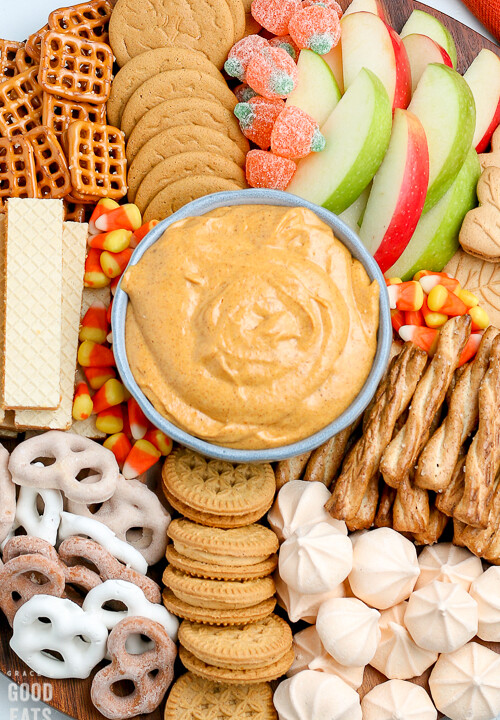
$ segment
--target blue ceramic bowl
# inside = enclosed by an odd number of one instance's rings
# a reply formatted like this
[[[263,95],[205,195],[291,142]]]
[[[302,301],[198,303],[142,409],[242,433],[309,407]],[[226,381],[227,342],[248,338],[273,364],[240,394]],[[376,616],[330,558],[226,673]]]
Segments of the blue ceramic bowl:
[[[136,265],[143,255],[163,234],[172,223],[193,216],[200,216],[220,207],[257,204],[293,207],[302,206],[310,209],[332,228],[335,235],[363,265],[369,277],[380,284],[380,318],[377,350],[370,373],[361,391],[348,408],[335,420],[318,432],[298,442],[284,446],[260,450],[233,449],[204,441],[182,430],[163,417],[154,407],[140,389],[133,376],[127,358],[125,340],[125,322],[128,300],[128,296],[121,288],[121,282],[117,287],[112,310],[113,348],[118,369],[123,382],[151,422],[174,440],[187,447],[209,457],[234,462],[262,462],[283,460],[313,450],[353,423],[365,409],[371,400],[387,366],[392,339],[392,330],[388,297],[383,276],[378,266],[354,232],[342,221],[329,211],[288,193],[262,189],[246,190],[215,193],[193,201],[157,225],[141,242],[131,257],[129,265]]]

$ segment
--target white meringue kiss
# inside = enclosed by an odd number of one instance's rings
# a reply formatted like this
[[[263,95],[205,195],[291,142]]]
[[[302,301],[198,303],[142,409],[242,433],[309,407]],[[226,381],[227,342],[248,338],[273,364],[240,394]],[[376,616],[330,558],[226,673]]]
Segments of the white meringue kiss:
[[[297,622],[300,620],[310,623],[315,623],[319,608],[324,601],[330,598],[337,597],[344,597],[346,594],[346,583],[342,583],[337,586],[327,593],[311,594],[305,595],[294,590],[286,585],[277,572],[273,576],[275,582],[277,598],[279,605],[285,609],[291,622]]]
[[[437,712],[427,692],[421,687],[413,683],[401,680],[390,680],[378,685],[365,695],[361,703],[363,720],[436,720]]]
[[[483,640],[496,642],[500,642],[500,567],[496,566],[488,569],[472,583],[470,590],[470,594],[476,601],[478,605],[478,636]]]
[[[350,667],[357,667],[367,665],[375,655],[380,639],[381,634],[378,623],[381,613],[355,598],[338,598],[325,601],[319,608],[316,624],[318,634],[326,650],[340,664]]]
[[[416,591],[435,580],[462,585],[465,590],[469,591],[472,582],[483,573],[481,560],[466,548],[456,546],[451,543],[437,543],[423,549],[418,558],[420,570],[420,575],[415,586]]]
[[[273,701],[280,720],[362,720],[359,694],[339,678],[333,675],[305,670],[280,683],[275,692]]]

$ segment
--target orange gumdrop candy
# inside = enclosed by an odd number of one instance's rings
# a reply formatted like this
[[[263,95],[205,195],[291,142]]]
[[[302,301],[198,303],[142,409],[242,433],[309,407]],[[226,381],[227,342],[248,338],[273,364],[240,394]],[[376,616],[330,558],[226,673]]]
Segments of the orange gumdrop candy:
[[[311,152],[321,152],[325,146],[325,138],[320,132],[318,123],[306,112],[292,105],[286,107],[279,115],[275,121],[271,136],[271,149],[273,153],[279,156],[291,159],[298,159],[306,156]]]
[[[257,96],[257,93],[245,83],[241,83],[241,84],[235,87],[233,91],[239,103],[240,102],[248,102],[252,98]]]
[[[284,49],[269,47],[253,55],[247,67],[246,74],[246,81],[251,88],[259,94],[268,98],[286,98],[296,86],[298,78],[298,72],[294,61]]]
[[[279,98],[273,98],[271,99],[257,96],[252,98],[247,102],[242,102],[237,104],[234,110],[234,114],[238,118],[242,133],[250,140],[261,148],[267,150],[271,144],[271,134],[276,119],[283,110],[285,106],[284,101]]]
[[[343,11],[339,3],[335,0],[303,0],[302,7],[309,7],[318,3],[319,3],[334,11],[338,15],[339,19],[343,16]]]
[[[326,54],[339,43],[341,31],[338,14],[333,10],[317,3],[307,7],[303,7],[294,14],[289,23],[289,33],[299,48],[307,48],[321,55]]]
[[[271,47],[278,47],[284,49],[290,56],[294,61],[298,60],[300,49],[296,44],[290,35],[288,35],[274,37],[268,40]]]
[[[275,35],[281,36],[287,34],[289,22],[292,16],[301,6],[301,0],[253,0],[251,7],[251,13],[254,19],[264,28]]]
[[[296,170],[296,166],[294,162],[285,158],[279,157],[269,152],[258,150],[252,150],[247,154],[246,161],[246,179],[250,187],[284,190],[289,184]]]
[[[245,81],[246,70],[249,62],[254,55],[264,49],[270,47],[268,42],[264,37],[254,34],[243,38],[236,43],[231,49],[228,54],[228,58],[224,64],[224,68],[228,75],[238,78],[241,82]]]

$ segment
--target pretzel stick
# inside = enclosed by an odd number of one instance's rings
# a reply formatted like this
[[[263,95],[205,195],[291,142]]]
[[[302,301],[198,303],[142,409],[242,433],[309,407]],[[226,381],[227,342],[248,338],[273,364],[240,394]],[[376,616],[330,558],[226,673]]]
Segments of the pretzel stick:
[[[345,520],[354,517],[362,501],[365,492],[373,476],[378,474],[379,461],[391,437],[398,418],[409,404],[427,360],[426,354],[412,343],[406,343],[402,351],[392,362],[384,383],[383,390],[378,393],[378,398],[370,411],[370,417],[363,435],[350,451],[345,460],[331,497],[324,506],[334,518]]]
[[[493,529],[493,535],[483,555],[484,559],[495,565],[500,565],[500,481],[497,485],[488,527]]]
[[[351,435],[357,423],[355,423],[333,437],[317,449],[313,451],[307,465],[304,480],[309,481],[318,481],[323,483],[329,488],[342,462]]]
[[[275,473],[276,479],[276,485],[278,490],[289,481],[300,479],[300,477],[309,459],[311,452],[308,452],[301,455],[278,462]]]
[[[397,491],[395,489],[391,488],[384,483],[380,495],[380,502],[374,522],[375,527],[388,527],[392,528],[392,510]]]
[[[500,466],[500,336],[495,339],[492,349],[488,369],[482,382],[479,392],[479,422],[477,432],[468,451],[465,469],[465,485],[463,497],[455,509],[453,517],[474,527],[487,528],[491,502],[493,494],[495,478]]]
[[[377,510],[379,495],[379,475],[375,474],[370,480],[364,495],[360,506],[357,511],[355,516],[345,521],[350,532],[371,528],[374,522]]]
[[[389,444],[382,456],[380,469],[387,484],[396,488],[402,483],[406,475],[415,464],[421,450],[429,438],[431,422],[442,404],[460,356],[470,334],[471,319],[469,314],[449,319],[441,330],[436,352],[423,376],[420,380],[413,396],[406,424]]]
[[[442,493],[438,493],[435,502],[436,507],[444,514],[449,517],[453,517],[454,509],[460,501],[463,495],[464,490],[466,453],[462,450],[456,464],[452,474],[451,480],[446,489]]]
[[[396,496],[393,507],[393,529],[399,532],[408,532],[415,533],[424,532],[428,526],[430,513],[428,492],[417,487],[412,483],[412,479],[410,473],[398,487]]]
[[[497,492],[495,493],[488,524],[486,528],[477,528],[461,523],[461,521],[455,519],[455,535],[454,540],[455,544],[465,545],[472,552],[480,557],[485,557],[489,547],[492,542],[495,535],[500,517],[500,495],[497,482]]]
[[[453,519],[454,533],[453,540],[453,544],[461,547],[465,547],[465,543],[463,539],[463,533],[467,526],[459,520]]]
[[[427,527],[423,533],[414,533],[414,540],[417,545],[431,545],[437,542],[443,533],[448,522],[448,517],[444,514],[435,505],[431,507],[429,521]]]
[[[479,411],[478,393],[482,381],[488,368],[488,363],[493,342],[499,334],[498,330],[490,326],[484,334],[474,361],[468,365],[459,378],[449,400],[448,414],[439,428],[432,436],[420,455],[415,482],[419,487],[433,490],[437,492],[446,489],[451,479],[458,457],[460,449],[468,436],[474,429],[477,423]]]

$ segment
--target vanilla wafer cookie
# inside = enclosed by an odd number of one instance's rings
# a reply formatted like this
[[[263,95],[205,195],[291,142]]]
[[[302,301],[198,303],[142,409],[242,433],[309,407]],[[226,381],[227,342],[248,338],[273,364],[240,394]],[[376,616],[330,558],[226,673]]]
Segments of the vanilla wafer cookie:
[[[220,609],[246,608],[260,603],[274,595],[275,587],[273,579],[269,577],[243,581],[223,581],[192,577],[168,565],[163,574],[163,582],[178,598],[201,608]]]
[[[276,554],[272,555],[260,562],[249,565],[232,565],[226,566],[218,564],[202,562],[185,556],[178,552],[173,545],[168,545],[166,549],[166,558],[170,565],[186,574],[197,577],[220,580],[246,580],[266,577],[273,573],[277,566],[278,558]]]
[[[63,200],[29,199],[11,198],[7,203],[7,236],[4,271],[6,275],[5,316],[5,355],[2,370],[4,407],[13,409],[32,408],[57,409],[60,401],[61,307],[62,295],[62,254]]]
[[[236,624],[241,625],[254,622],[264,618],[272,613],[276,604],[276,599],[274,596],[259,603],[246,608],[235,608],[223,610],[198,607],[178,598],[170,589],[164,588],[162,595],[163,604],[170,612],[179,617],[195,622],[203,623],[211,625],[223,626]]]
[[[88,224],[65,222],[63,226],[62,304],[61,331],[61,374],[60,378],[61,392],[61,401],[57,410],[16,410],[15,427],[68,430],[72,424],[72,412],[80,314],[82,302],[83,280],[86,252]]]
[[[273,703],[273,693],[270,685],[266,683],[259,683],[248,685],[224,685],[200,677],[188,671],[178,679],[171,689],[166,703],[164,720],[198,720],[202,718],[218,720],[230,713],[231,720],[248,720],[250,711],[253,720],[276,720],[277,716]]]
[[[294,660],[295,656],[293,649],[289,651],[281,658],[276,662],[265,667],[246,670],[231,669],[227,668],[221,668],[205,663],[197,658],[191,653],[181,646],[179,650],[179,657],[181,661],[186,668],[199,676],[216,682],[227,683],[245,684],[258,683],[276,679],[285,674],[290,668]]]

